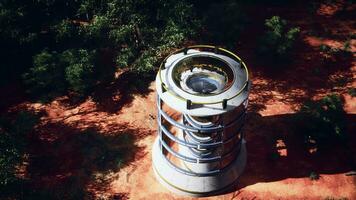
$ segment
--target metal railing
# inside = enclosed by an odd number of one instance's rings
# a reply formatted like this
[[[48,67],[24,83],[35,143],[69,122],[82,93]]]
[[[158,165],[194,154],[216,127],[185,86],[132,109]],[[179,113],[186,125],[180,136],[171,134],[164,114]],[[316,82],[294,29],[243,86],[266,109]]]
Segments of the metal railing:
[[[195,45],[180,49],[172,53],[164,59],[159,68],[158,77],[160,80],[162,89],[162,93],[168,92],[178,100],[186,101],[188,110],[194,104],[213,104],[222,103],[222,107],[225,109],[228,101],[236,97],[245,91],[249,89],[249,73],[245,63],[235,54],[225,49],[208,45]],[[162,108],[162,100],[157,94],[157,98],[158,118],[157,116],[158,126],[159,144],[161,155],[169,165],[171,167],[183,174],[194,176],[211,176],[220,173],[229,167],[234,160],[222,167],[222,161],[230,156],[238,155],[241,149],[243,136],[242,129],[248,103],[248,96],[242,103],[243,108],[238,116],[233,120],[227,124],[221,122],[218,124],[210,126],[200,126],[187,117],[182,114],[183,119],[182,123],[178,122],[168,115]],[[161,71],[164,69],[167,58],[174,54],[181,53],[187,54],[189,49],[195,49],[208,51],[227,56],[237,61],[244,70],[246,74],[246,78],[242,87],[233,97],[214,102],[193,102],[178,95],[162,82],[162,75]],[[185,166],[187,161],[187,163],[220,163],[219,167],[206,172],[195,172],[191,170],[186,166],[182,167],[174,163],[168,157],[168,153],[182,161]],[[209,151],[221,147],[220,155],[215,155],[214,153],[204,154],[193,154],[192,157],[183,155],[172,148],[169,142],[173,142],[192,150],[196,150],[198,151],[203,149]],[[216,138],[202,142],[202,141],[194,137],[196,133],[202,134],[216,133],[220,135]],[[183,135],[183,139],[176,137],[168,128],[176,127],[189,136],[193,141],[187,141],[185,135]],[[236,127],[235,133],[229,133],[229,137],[225,138],[224,134],[226,130],[233,127]],[[224,147],[228,145],[233,147],[226,152],[225,153]]]
[[[157,116],[158,125],[159,143],[162,155],[169,164],[172,167],[182,173],[187,174],[193,176],[204,176],[217,174],[226,168],[228,165],[223,168],[218,169],[206,172],[194,172],[190,170],[187,170],[177,165],[170,160],[164,152],[166,150],[167,152],[180,160],[191,163],[212,163],[217,162],[221,163],[224,159],[234,154],[239,152],[241,147],[242,137],[238,138],[240,132],[242,136],[243,123],[246,114],[246,110],[248,99],[245,99],[243,103],[244,108],[241,112],[239,116],[237,117],[227,125],[221,124],[214,126],[206,128],[199,128],[186,124],[178,122],[170,117],[167,113],[163,111],[162,106],[162,101],[157,94],[157,98],[158,118]],[[167,122],[173,127],[179,128],[184,132],[191,134],[198,133],[205,133],[224,132],[228,128],[238,125],[239,121],[241,123],[236,130],[236,133],[232,134],[227,138],[221,138],[221,140],[208,143],[198,143],[200,142],[193,143],[177,137],[171,132],[168,129],[164,123],[163,125],[163,119]],[[168,145],[163,136],[168,139],[178,144],[191,149],[212,149],[220,147],[223,147],[231,142],[235,142],[232,149],[227,152],[224,152],[220,155],[205,156],[201,156],[189,157],[178,152],[173,149]]]

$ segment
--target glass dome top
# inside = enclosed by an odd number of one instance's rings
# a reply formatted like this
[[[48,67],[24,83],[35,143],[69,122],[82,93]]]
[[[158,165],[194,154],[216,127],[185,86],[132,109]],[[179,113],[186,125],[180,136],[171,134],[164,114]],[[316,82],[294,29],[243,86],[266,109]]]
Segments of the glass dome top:
[[[176,85],[181,89],[190,94],[202,96],[216,95],[221,93],[225,91],[230,88],[233,83],[234,79],[234,75],[233,71],[229,65],[224,61],[218,58],[211,56],[206,56],[201,55],[197,56],[193,56],[185,58],[177,63],[174,67],[172,75],[173,80]]]

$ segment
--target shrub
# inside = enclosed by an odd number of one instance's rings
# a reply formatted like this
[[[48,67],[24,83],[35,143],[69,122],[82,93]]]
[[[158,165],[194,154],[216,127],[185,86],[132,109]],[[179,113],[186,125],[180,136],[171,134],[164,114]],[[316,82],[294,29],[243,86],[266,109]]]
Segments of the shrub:
[[[265,20],[265,25],[267,29],[265,33],[259,41],[258,54],[264,57],[268,60],[273,61],[282,61],[287,60],[291,53],[300,30],[298,27],[287,28],[287,20],[282,19],[278,16],[272,16],[274,17]]]
[[[305,103],[301,108],[298,114],[299,123],[302,131],[307,141],[311,140],[315,140],[318,147],[324,147],[329,144],[336,141],[342,141],[346,137],[345,128],[346,124],[345,113],[343,109],[343,102],[339,96],[333,94],[325,97],[320,100],[316,101],[309,101]]]

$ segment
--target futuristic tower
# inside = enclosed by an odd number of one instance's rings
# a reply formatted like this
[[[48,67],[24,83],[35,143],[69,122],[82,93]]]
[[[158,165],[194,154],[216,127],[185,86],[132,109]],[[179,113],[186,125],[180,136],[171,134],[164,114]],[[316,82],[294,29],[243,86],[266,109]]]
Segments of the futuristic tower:
[[[158,121],[158,136],[154,143],[152,152],[153,168],[157,179],[169,189],[177,193],[193,196],[207,196],[221,193],[232,187],[245,167],[246,161],[246,150],[244,138],[241,130],[243,126],[248,100],[250,85],[247,68],[244,62],[237,56],[226,49],[204,45],[197,45],[181,49],[168,56],[162,63],[156,78]]]

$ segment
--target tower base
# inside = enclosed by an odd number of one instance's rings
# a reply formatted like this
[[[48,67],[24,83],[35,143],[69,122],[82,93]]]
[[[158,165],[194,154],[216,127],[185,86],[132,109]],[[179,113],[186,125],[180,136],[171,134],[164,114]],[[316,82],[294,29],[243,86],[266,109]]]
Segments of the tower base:
[[[153,169],[156,177],[159,182],[167,188],[173,192],[179,194],[183,195],[187,195],[197,197],[208,196],[220,194],[232,188],[236,182],[238,178],[245,168],[247,157],[245,142],[243,139],[241,149],[239,154],[233,162],[225,169],[220,173],[216,175],[212,176],[193,176],[181,173],[170,166],[165,159],[161,153],[159,145],[159,138],[157,137],[154,143],[152,151]]]

